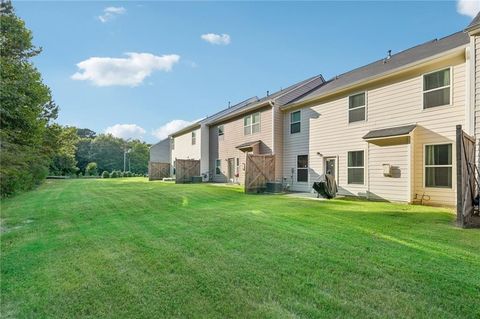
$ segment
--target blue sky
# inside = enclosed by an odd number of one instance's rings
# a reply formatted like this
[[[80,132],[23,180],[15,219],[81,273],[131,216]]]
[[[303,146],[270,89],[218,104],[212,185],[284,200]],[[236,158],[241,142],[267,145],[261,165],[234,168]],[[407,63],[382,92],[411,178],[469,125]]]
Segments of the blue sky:
[[[187,122],[207,116],[227,106],[229,100],[234,103],[255,95],[261,96],[317,74],[328,78],[384,57],[390,48],[394,53],[429,40],[442,37],[463,29],[480,6],[480,0],[471,1],[463,0],[460,4],[454,1],[431,2],[151,2],[13,2],[18,14],[33,32],[35,44],[44,48],[42,54],[33,60],[52,90],[54,98],[61,109],[58,121],[63,124],[89,128],[99,132],[109,131],[120,137],[140,137],[149,142],[154,142]]]

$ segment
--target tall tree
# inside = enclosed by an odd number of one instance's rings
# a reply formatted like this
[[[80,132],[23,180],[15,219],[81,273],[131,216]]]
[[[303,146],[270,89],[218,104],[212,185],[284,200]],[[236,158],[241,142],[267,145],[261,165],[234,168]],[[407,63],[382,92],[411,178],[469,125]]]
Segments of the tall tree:
[[[148,170],[149,152],[149,145],[144,142],[138,140],[134,140],[127,143],[130,150],[128,154],[129,164],[129,170],[135,173],[145,174]]]
[[[123,158],[125,141],[123,139],[114,137],[109,134],[100,134],[92,141],[91,146],[91,161],[97,163],[99,172],[103,172],[104,171],[123,170]]]
[[[25,23],[16,16],[10,1],[0,1],[0,124],[1,128],[0,137],[0,150],[2,154],[0,158],[0,194],[3,196],[11,194],[18,190],[30,189],[44,178],[48,171],[48,166],[51,159],[44,149],[48,124],[57,117],[58,108],[53,101],[50,89],[42,82],[41,75],[30,61],[31,58],[39,54],[42,50],[32,45],[32,32],[25,27]]]

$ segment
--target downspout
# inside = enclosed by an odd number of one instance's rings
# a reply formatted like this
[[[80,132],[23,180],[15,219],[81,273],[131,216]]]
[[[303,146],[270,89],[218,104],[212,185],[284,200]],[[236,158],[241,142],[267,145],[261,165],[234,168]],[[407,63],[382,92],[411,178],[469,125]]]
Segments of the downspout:
[[[269,104],[272,108],[272,155],[275,155],[275,108],[274,103],[272,100],[268,100]]]

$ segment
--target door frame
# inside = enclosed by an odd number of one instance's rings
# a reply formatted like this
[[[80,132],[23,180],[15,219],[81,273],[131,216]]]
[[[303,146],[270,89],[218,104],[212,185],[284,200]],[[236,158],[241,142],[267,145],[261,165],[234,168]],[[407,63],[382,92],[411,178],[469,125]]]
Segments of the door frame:
[[[327,162],[327,160],[335,160],[335,179],[338,186],[339,178],[339,159],[338,155],[336,156],[325,156],[323,159],[323,173],[326,174]]]

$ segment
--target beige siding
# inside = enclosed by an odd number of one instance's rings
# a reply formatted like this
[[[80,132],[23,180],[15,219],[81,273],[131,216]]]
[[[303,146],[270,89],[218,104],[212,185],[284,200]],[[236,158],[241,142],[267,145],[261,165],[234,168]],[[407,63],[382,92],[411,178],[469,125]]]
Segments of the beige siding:
[[[393,201],[409,201],[412,194],[425,194],[430,196],[432,204],[455,205],[455,175],[452,189],[424,189],[423,184],[423,144],[434,143],[455,143],[455,125],[464,123],[465,95],[465,59],[463,55],[432,65],[423,67],[383,81],[319,102],[312,106],[302,108],[302,132],[295,134],[289,134],[289,112],[284,112],[284,176],[288,184],[291,180],[291,169],[296,167],[295,156],[302,154],[310,154],[309,184],[296,183],[294,175],[292,189],[304,191],[311,189],[311,185],[324,171],[324,157],[337,157],[339,189],[341,193],[351,195],[377,197]],[[423,110],[422,101],[422,89],[423,73],[439,69],[452,66],[453,82],[453,105]],[[408,144],[379,147],[365,142],[362,137],[371,130],[412,124],[416,122],[417,126],[411,152]],[[347,185],[347,151],[365,150],[366,177],[364,185]],[[348,124],[348,95],[366,90],[367,96],[367,121]],[[397,174],[401,177],[384,177],[382,167],[387,162],[398,169]]]
[[[283,173],[283,151],[284,153],[283,144],[283,114],[278,107],[273,109],[273,121],[274,121],[272,125],[274,126],[273,133],[274,146],[275,162],[275,176],[278,181],[282,181]]]
[[[201,132],[200,127],[196,129],[188,132],[178,136],[173,137],[174,140],[171,155],[172,167],[174,164],[175,159],[191,159],[200,160],[201,156]],[[196,132],[196,144],[192,146],[192,131]]]
[[[245,174],[244,170],[245,166],[245,153],[237,149],[237,146],[247,142],[257,141],[261,141],[259,149],[259,154],[271,154],[273,149],[272,140],[272,111],[271,107],[260,109],[260,132],[248,135],[244,135],[244,116],[238,117],[223,123],[210,126],[210,152],[209,157],[210,164],[211,180],[217,182],[228,182],[228,158],[239,159],[240,164],[237,171],[239,178],[234,178],[234,182],[243,183]],[[215,174],[215,159],[221,159],[221,174]],[[224,125],[224,135],[220,137],[217,136],[217,129],[219,125]],[[257,113],[256,111],[247,114]]]

